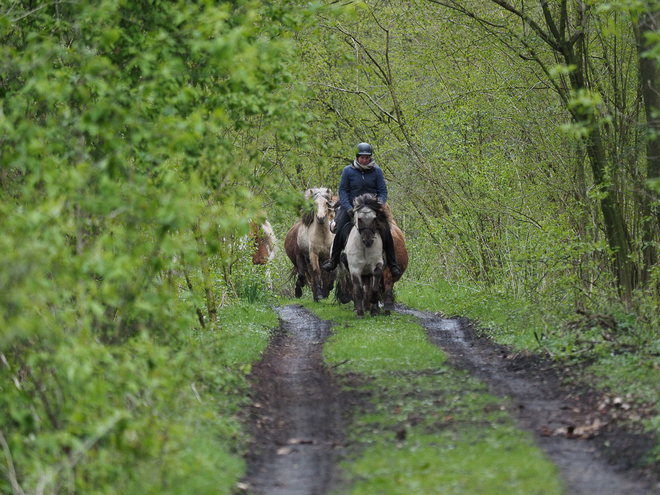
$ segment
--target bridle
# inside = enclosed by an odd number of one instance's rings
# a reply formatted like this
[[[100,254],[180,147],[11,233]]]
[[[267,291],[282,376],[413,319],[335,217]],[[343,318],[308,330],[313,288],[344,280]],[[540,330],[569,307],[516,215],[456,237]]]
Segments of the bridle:
[[[367,206],[365,205],[361,205],[354,210],[354,213],[353,222],[357,230],[361,235],[363,231],[371,231],[371,233],[375,236],[377,231],[370,227],[359,227],[357,224],[357,212],[361,209],[362,209]]]

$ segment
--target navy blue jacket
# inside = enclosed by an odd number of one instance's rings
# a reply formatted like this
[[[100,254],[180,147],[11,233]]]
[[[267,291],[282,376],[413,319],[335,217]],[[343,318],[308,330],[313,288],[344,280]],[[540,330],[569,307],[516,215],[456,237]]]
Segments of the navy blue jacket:
[[[339,199],[342,206],[346,210],[353,208],[353,201],[356,197],[366,193],[375,194],[383,204],[386,203],[388,193],[382,169],[376,165],[372,170],[365,172],[358,171],[349,165],[344,168],[341,178],[339,188]]]

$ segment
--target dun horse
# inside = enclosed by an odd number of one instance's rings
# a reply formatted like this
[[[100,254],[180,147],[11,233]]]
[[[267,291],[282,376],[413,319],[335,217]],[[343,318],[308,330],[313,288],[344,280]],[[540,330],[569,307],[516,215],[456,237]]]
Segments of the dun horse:
[[[329,226],[335,211],[331,208],[332,191],[327,188],[313,188],[305,191],[305,198],[314,200],[316,210],[312,213],[304,212],[300,221],[295,224],[289,231],[285,239],[285,249],[288,256],[294,265],[292,276],[297,275],[295,294],[298,298],[302,296],[302,289],[308,282],[311,287],[315,302],[327,296],[332,288],[335,274],[328,274],[320,268],[321,264],[329,258],[330,250],[334,236],[330,231]]]
[[[378,222],[388,221],[394,243],[397,260],[403,274],[408,266],[408,255],[403,234],[393,219],[388,205],[383,205],[377,202],[374,198],[368,199],[369,195],[364,195],[360,201],[362,203],[367,203],[360,209],[367,208],[367,204],[371,204],[377,213]],[[357,298],[362,293],[362,306],[364,309],[364,299],[366,295],[373,296],[370,286],[368,294],[364,284],[362,284],[362,291],[356,294],[353,275],[349,270],[350,266],[346,248],[342,260],[337,270],[337,288],[335,292],[336,298],[342,303],[347,303],[353,300],[355,305],[359,304]],[[378,286],[378,300],[383,302],[384,312],[387,316],[394,308],[394,297],[393,286],[402,276],[393,277],[384,259],[382,272]],[[378,314],[378,309],[370,302],[372,313]],[[354,215],[353,223],[355,226],[356,220]],[[357,206],[358,198],[354,201]],[[336,210],[340,205],[335,205]],[[347,249],[350,242],[349,236]],[[351,232],[352,236],[356,229]],[[372,286],[376,283],[373,281]]]

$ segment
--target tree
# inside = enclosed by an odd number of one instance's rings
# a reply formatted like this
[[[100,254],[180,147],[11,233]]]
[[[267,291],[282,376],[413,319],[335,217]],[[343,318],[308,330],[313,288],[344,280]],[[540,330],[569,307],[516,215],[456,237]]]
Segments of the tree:
[[[564,104],[578,128],[589,160],[595,184],[600,191],[600,206],[609,246],[614,258],[614,270],[624,299],[629,301],[638,281],[637,269],[622,195],[632,194],[629,190],[621,190],[622,181],[621,164],[613,160],[617,157],[607,151],[603,135],[611,121],[609,117],[622,109],[615,102],[625,103],[630,96],[614,85],[610,94],[602,94],[607,87],[595,66],[591,40],[601,40],[599,56],[603,56],[613,74],[612,65],[616,59],[610,59],[598,31],[594,29],[597,13],[592,5],[582,2],[571,3],[564,0],[557,4],[541,1],[537,5],[526,2],[510,2],[503,0],[493,0],[489,3],[500,12],[497,16],[471,9],[462,2],[429,0],[434,3],[452,9],[474,20],[486,30],[525,59],[533,61],[540,67]],[[602,98],[610,98],[605,104],[611,103],[612,114],[602,113]],[[564,67],[562,76],[556,77],[552,67],[558,62]],[[628,50],[625,41],[618,50]]]

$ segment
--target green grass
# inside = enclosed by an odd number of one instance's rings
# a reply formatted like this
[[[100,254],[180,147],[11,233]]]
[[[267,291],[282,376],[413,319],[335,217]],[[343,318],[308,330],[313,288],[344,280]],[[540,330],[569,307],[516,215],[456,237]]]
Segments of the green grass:
[[[558,494],[564,492],[556,469],[535,446],[531,435],[516,429],[506,411],[507,403],[488,394],[484,385],[467,374],[453,369],[442,351],[428,342],[423,328],[415,323],[413,318],[401,315],[356,320],[351,305],[337,306],[326,300],[316,304],[305,298],[298,301],[321,317],[333,321],[332,335],[324,347],[324,358],[348,389],[367,398],[366,407],[355,411],[349,426],[350,448],[349,458],[341,465],[346,483],[338,493],[365,494],[431,493],[452,494]]]

